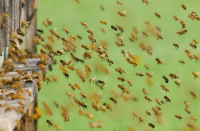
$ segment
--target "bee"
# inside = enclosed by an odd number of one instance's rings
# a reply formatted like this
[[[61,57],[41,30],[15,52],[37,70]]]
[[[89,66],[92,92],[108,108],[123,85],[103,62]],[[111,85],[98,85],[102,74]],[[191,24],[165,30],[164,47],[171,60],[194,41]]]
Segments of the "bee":
[[[181,119],[184,119],[179,115],[175,115],[175,117],[181,121]]]
[[[132,112],[132,113],[134,117],[134,119],[139,117],[138,116],[135,112]]]
[[[148,4],[151,3],[147,0],[142,0],[142,2],[148,6]]]
[[[196,122],[198,119],[196,117],[192,116],[190,118]]]
[[[18,31],[16,31],[18,35],[22,36],[26,36],[25,35],[21,30],[20,28],[18,29],[16,30]]]
[[[94,35],[93,29],[89,30],[87,30],[88,33],[92,35]]]
[[[38,32],[42,34],[44,33],[44,31],[40,29],[37,29],[37,33]]]
[[[98,106],[94,103],[92,103],[92,109],[93,107],[96,111],[100,111],[99,110]]]
[[[47,122],[49,127],[53,126],[53,125],[52,121],[48,120],[45,122]]]
[[[149,126],[153,128],[151,129],[155,128],[155,125],[151,124],[153,123],[148,123]]]
[[[105,85],[105,82],[101,80],[96,81],[103,86]]]
[[[196,44],[198,44],[198,41],[195,39],[193,39],[193,42]]]
[[[114,98],[110,97],[110,100],[114,102],[114,104],[117,104],[117,102]]]
[[[144,66],[146,67],[144,68],[149,69],[149,66],[147,65]]]
[[[93,36],[88,36],[88,38],[93,42],[91,43],[96,43],[96,38]]]
[[[132,86],[132,84],[131,80],[127,80],[128,85],[131,86]]]
[[[119,15],[123,17],[124,16],[125,18],[126,14],[125,15],[126,11],[122,11],[124,12],[118,12]]]
[[[83,38],[79,35],[76,36],[80,39],[81,39]]]
[[[146,73],[146,74],[149,78],[153,78],[152,74],[154,73]]]
[[[143,117],[139,117],[139,123],[142,122],[143,122],[145,121],[141,118]]]
[[[115,41],[116,45],[120,46],[118,47],[126,46],[121,42],[116,41],[116,43]]]
[[[187,6],[183,4],[181,5],[184,10],[188,9],[187,8]]]
[[[189,114],[191,114],[191,111],[187,108],[185,108],[185,111]]]
[[[81,90],[80,85],[76,84],[75,83],[76,88],[80,90]]]
[[[55,104],[57,108],[59,108],[59,104],[56,102],[53,103]]]
[[[156,12],[155,15],[159,18],[161,18],[161,15],[160,14]]]
[[[188,31],[186,30],[180,30],[182,31],[178,31],[177,34],[182,35],[186,33]]]
[[[150,115],[152,114],[148,111],[145,111],[146,115]]]
[[[103,33],[107,32],[106,31],[105,28],[101,28],[103,27],[100,28]]]
[[[117,31],[117,28],[115,26],[111,25],[111,28],[116,31]]]
[[[180,81],[175,81],[175,84],[178,86],[180,86]]]
[[[115,69],[115,70],[120,73],[120,75],[123,73],[125,73],[125,70],[120,67]]]
[[[175,74],[171,73],[169,76],[173,79],[174,78],[175,79],[180,78]]]
[[[181,20],[176,16],[173,16],[173,18],[177,21]]]
[[[176,50],[177,49],[178,51],[179,45],[180,44],[174,43],[173,42],[173,47],[174,45]]]
[[[67,28],[63,28],[63,32],[64,30],[68,36],[68,32],[69,34],[70,32]]]
[[[161,31],[161,30],[157,25],[156,28],[160,33]]]
[[[75,41],[76,40],[78,39],[73,35],[70,35],[70,38]]]
[[[68,80],[69,76],[67,73],[64,73],[62,74],[66,77],[65,78],[67,77]]]
[[[151,102],[153,100],[149,97],[147,96],[143,97],[149,102]]]
[[[114,63],[112,60],[108,59],[105,60],[109,63],[110,67],[112,63],[113,65]]]
[[[85,28],[88,28],[88,25],[83,21],[81,21],[81,25]]]
[[[189,107],[189,103],[186,101],[184,101],[185,106],[188,107]]]
[[[53,23],[53,21],[47,18],[46,21],[49,25],[52,25]]]
[[[190,91],[190,93],[193,97],[193,99],[197,98],[196,94],[194,92]]]
[[[9,17],[8,13],[3,13],[3,18],[5,22],[7,22]]]
[[[148,37],[147,33],[143,31],[142,30],[142,34],[147,37]]]
[[[85,94],[81,92],[80,95],[81,93],[81,100],[82,98],[85,99],[87,98]]]
[[[167,93],[169,90],[166,86],[162,85],[161,84],[162,89],[166,91]]]
[[[199,61],[199,56],[198,58],[195,54],[194,56],[193,54],[194,59],[196,59],[196,63],[198,59]]]
[[[145,90],[144,87],[142,92],[145,94],[149,94],[148,90],[147,92],[146,89]]]
[[[141,73],[136,73],[137,76],[141,76],[141,77],[145,75]]]
[[[163,65],[163,63],[161,59],[157,58],[156,59],[158,65],[161,64]]]
[[[66,54],[62,51],[57,50],[59,51],[56,52],[61,56],[61,55],[65,55]]]
[[[27,27],[25,28],[28,28],[28,24],[31,22],[22,21],[22,25],[25,26]]]
[[[126,80],[122,77],[118,77],[118,81],[119,80],[122,82]]]
[[[123,3],[119,1],[117,1],[117,4],[122,5],[123,5]]]
[[[161,104],[161,103],[159,99],[156,99],[156,101],[160,106]]]
[[[45,21],[43,21],[43,25],[47,27],[50,25]]]
[[[94,82],[96,78],[96,77],[91,78],[93,79],[89,79],[90,84],[92,81],[94,85]]]
[[[103,10],[104,12],[105,8],[102,4],[101,6],[101,10]]]
[[[166,101],[167,102],[171,102],[171,100],[166,96],[164,96],[164,98]]]
[[[121,26],[117,26],[117,27],[121,32],[122,34],[124,32],[124,28]]]
[[[107,22],[105,20],[101,20],[100,23],[107,25]]]
[[[196,49],[198,47],[194,44],[192,43],[188,44],[193,48]]]
[[[199,72],[193,72],[192,74],[194,75],[194,79],[199,78]]]
[[[197,128],[193,125],[188,123],[187,126],[191,129],[195,130]]]
[[[182,28],[185,28],[186,26],[184,21],[180,21],[180,23],[182,26]]]

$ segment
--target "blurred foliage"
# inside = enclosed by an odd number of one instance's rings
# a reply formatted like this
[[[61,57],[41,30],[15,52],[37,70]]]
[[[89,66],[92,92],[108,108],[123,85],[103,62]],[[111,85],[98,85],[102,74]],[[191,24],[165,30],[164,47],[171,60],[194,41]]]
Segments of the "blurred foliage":
[[[200,1],[178,0],[150,0],[150,4],[146,5],[140,0],[136,1],[126,0],[121,0],[123,5],[118,4],[112,0],[82,0],[80,4],[74,0],[61,0],[57,1],[53,0],[40,0],[38,12],[38,29],[44,30],[44,38],[50,35],[49,29],[55,29],[58,34],[62,37],[67,38],[71,35],[75,36],[80,35],[83,39],[77,39],[74,43],[78,46],[74,56],[82,58],[85,51],[80,45],[86,45],[90,47],[91,41],[87,38],[90,34],[85,30],[93,29],[97,41],[96,45],[101,46],[104,41],[108,46],[109,59],[113,60],[114,64],[111,66],[105,61],[101,61],[96,52],[91,50],[93,58],[85,60],[85,64],[73,62],[75,69],[85,70],[85,65],[90,65],[93,70],[91,77],[96,76],[96,80],[102,80],[106,83],[103,90],[98,87],[94,84],[90,84],[88,78],[84,84],[75,71],[69,71],[70,79],[66,79],[59,68],[61,65],[60,60],[72,59],[69,52],[62,56],[55,56],[58,62],[56,65],[53,65],[53,71],[48,72],[47,76],[56,75],[58,78],[58,83],[52,82],[48,84],[45,83],[38,95],[38,104],[44,113],[43,101],[47,103],[53,111],[53,115],[51,117],[43,113],[43,115],[38,121],[38,130],[41,131],[47,130],[52,131],[56,129],[50,128],[46,122],[47,119],[60,126],[62,130],[77,131],[101,130],[106,131],[121,131],[128,130],[128,126],[138,131],[148,130],[161,131],[172,131],[189,130],[188,123],[196,126],[199,131],[199,121],[195,122],[189,117],[194,116],[199,118],[199,112],[200,106],[198,103],[199,99],[199,79],[194,79],[192,72],[200,72],[199,61],[189,60],[184,50],[186,49],[191,51],[191,53],[200,57],[199,48],[193,49],[189,45],[193,39],[200,41],[199,36],[199,21],[190,19],[188,15],[193,11],[200,13]],[[107,110],[105,114],[100,111],[96,112],[92,107],[92,99],[87,99],[81,100],[80,91],[89,96],[96,93],[102,92],[101,106],[105,102],[110,104],[114,107],[112,112]],[[89,119],[85,116],[81,116],[77,111],[83,107],[78,107],[72,99],[66,95],[66,92],[71,92],[80,100],[85,102],[88,108],[83,111],[93,113],[94,119]],[[171,99],[171,103],[161,104],[162,122],[158,123],[151,107],[159,106],[154,99],[164,100],[165,95]],[[111,92],[113,90],[120,94],[123,92],[117,87],[119,84],[124,85],[130,90],[131,94],[124,94],[124,96],[135,96],[138,101],[125,101],[120,97],[116,98]],[[128,52],[134,52],[134,55],[141,59],[136,68],[126,62],[125,58],[121,53],[122,49]],[[124,32],[120,34],[124,39],[125,46],[119,48],[114,42],[118,40],[116,34],[121,32],[110,29],[112,25],[116,26],[120,25],[124,28]],[[132,81],[133,86],[129,88],[126,81],[123,83],[117,79],[120,75],[114,70],[121,66],[126,72],[123,77]],[[60,106],[65,106],[69,111],[69,122],[65,122],[61,115],[61,109],[56,107],[53,103],[54,101],[58,102]],[[175,15],[186,24],[187,33],[179,36],[176,32],[182,30],[181,24],[172,17]],[[147,82],[147,76],[141,77],[134,75],[137,73],[141,73],[145,74],[153,72],[153,84],[151,87]],[[146,51],[142,50],[139,46],[140,43],[144,43],[152,47],[152,51],[153,55],[148,55]],[[103,122],[102,128],[92,129],[89,125],[90,122],[95,122],[99,120]],[[129,39],[135,26],[139,31],[137,35],[138,39],[132,43]],[[175,80],[169,77],[169,73],[177,73],[181,86],[178,87],[174,82]],[[157,41],[157,36],[152,32],[156,31],[156,25],[160,28],[163,36],[163,40],[159,39]],[[61,40],[56,40],[53,46],[54,50],[61,50],[63,45]],[[107,67],[111,74],[107,74],[103,71],[100,71],[96,69],[97,65]],[[72,90],[68,85],[68,83],[81,85],[81,90]],[[41,23],[48,18],[52,20],[53,24],[47,28]],[[188,101],[190,105],[189,109],[191,110],[192,114],[187,114],[184,110],[185,108],[184,101]],[[143,98],[146,96],[142,93],[144,87],[153,101],[149,102]],[[134,118],[132,114],[133,111],[145,120],[143,123],[139,123],[139,120]],[[163,65],[158,65],[155,58],[163,59]],[[191,98],[190,91],[194,92],[198,95],[196,99]],[[121,17],[117,12],[121,12],[126,10],[126,17]],[[161,88],[161,84],[165,85],[171,91],[167,92]],[[83,21],[87,23],[88,28],[84,29],[80,22]],[[169,83],[165,83],[162,77],[164,75],[169,78]],[[118,103],[116,105],[108,98],[115,97]],[[180,44],[178,51],[173,45],[174,42]],[[65,26],[70,32],[68,35],[62,30]],[[156,129],[151,129],[147,123],[153,123]],[[152,116],[146,116],[145,111],[147,110],[151,112]],[[180,121],[174,115],[180,115],[184,118]],[[104,19],[108,24],[104,25],[99,22]],[[180,6],[183,4],[187,5],[187,11]],[[160,19],[155,16],[156,11],[161,15]],[[147,33],[149,37],[145,37],[141,32],[143,31]],[[144,67],[145,63],[150,67],[149,71]],[[100,29],[102,26],[106,31],[104,34]],[[185,64],[179,63],[179,60],[184,60]],[[105,11],[101,10],[101,5],[105,7]],[[47,39],[43,44],[50,43]],[[151,25],[145,24],[147,20]],[[43,46],[38,46],[39,50]]]

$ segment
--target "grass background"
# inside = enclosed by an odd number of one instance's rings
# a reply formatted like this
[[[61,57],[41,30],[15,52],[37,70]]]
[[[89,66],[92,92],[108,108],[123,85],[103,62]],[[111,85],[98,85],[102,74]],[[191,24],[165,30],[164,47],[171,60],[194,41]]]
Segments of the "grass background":
[[[63,131],[87,131],[92,130],[115,131],[124,131],[129,126],[138,131],[148,130],[152,130],[147,123],[153,123],[156,127],[153,131],[170,131],[189,130],[188,123],[198,126],[200,121],[195,122],[190,119],[190,115],[199,118],[199,89],[200,83],[199,79],[194,79],[192,72],[199,72],[200,68],[199,63],[189,59],[184,51],[186,49],[191,50],[192,54],[200,56],[199,48],[193,49],[188,45],[194,39],[199,40],[199,29],[200,21],[192,20],[187,16],[193,11],[200,12],[200,1],[196,0],[191,1],[187,0],[166,0],[151,0],[148,6],[144,5],[141,0],[136,1],[126,0],[122,0],[123,5],[118,5],[115,0],[82,0],[80,4],[73,0],[61,0],[57,1],[53,0],[40,0],[39,3],[37,26],[45,32],[44,37],[50,36],[49,29],[57,28],[56,32],[63,37],[68,37],[62,29],[64,27],[70,30],[70,35],[80,35],[83,39],[74,41],[78,47],[75,56],[82,58],[85,51],[80,46],[84,44],[89,46],[92,42],[87,38],[89,35],[79,22],[84,21],[88,24],[88,29],[94,29],[95,37],[99,46],[102,41],[106,41],[108,44],[109,59],[113,60],[114,64],[110,67],[106,61],[101,61],[96,52],[92,51],[93,58],[89,60],[85,60],[85,64],[90,65],[93,69],[91,77],[96,76],[97,80],[105,80],[105,85],[103,91],[95,85],[89,83],[88,78],[84,84],[74,71],[69,71],[70,79],[65,79],[59,67],[60,63],[53,66],[53,72],[48,72],[47,77],[53,74],[58,77],[58,83],[51,83],[48,85],[44,82],[43,88],[38,95],[38,106],[43,110],[43,115],[38,121],[38,131],[51,131],[55,130],[53,127],[49,128],[45,120],[53,120],[53,123],[59,125]],[[72,99],[67,96],[65,92],[71,92],[80,100],[80,92],[87,94],[97,93],[101,91],[103,97],[101,104],[105,102],[113,105],[113,111],[104,113],[95,111],[92,107],[92,99],[83,100],[89,108],[85,112],[90,112],[94,115],[94,119],[88,119],[87,117],[79,115],[78,110],[83,108],[75,105]],[[127,88],[132,92],[128,95],[133,95],[138,98],[138,101],[125,101],[121,98],[116,98],[119,104],[115,105],[108,99],[114,95],[110,93],[112,89],[119,93],[123,92],[116,86],[122,83],[116,78],[120,76],[114,69],[121,66],[127,72],[123,75],[126,80],[131,79],[134,86]],[[165,100],[163,98],[166,94],[173,102],[161,105],[163,124],[158,124],[151,108],[157,106],[155,99]],[[121,52],[122,49],[128,52],[133,52],[143,59],[136,68],[126,62]],[[119,25],[123,26],[125,31],[120,35],[124,37],[125,47],[117,47],[115,41],[117,40],[115,31],[110,28],[111,25]],[[70,122],[63,122],[60,108],[56,108],[53,102],[57,101],[60,105],[68,108],[70,113]],[[168,77],[169,73],[174,73],[176,71],[182,86],[178,87],[174,84],[174,80],[170,79],[168,84],[164,83],[162,76],[165,75]],[[186,34],[179,36],[176,32],[182,29],[180,22],[173,20],[174,14],[186,23],[186,28],[188,31]],[[149,27],[155,29],[155,26],[159,26],[163,33],[163,40],[157,40],[157,36],[152,34],[148,31]],[[154,85],[150,87],[146,81],[147,76],[141,77],[136,76],[135,73],[141,73],[145,74],[147,72],[153,72],[153,79]],[[149,55],[138,46],[142,42],[153,47],[153,56],[147,56]],[[107,67],[111,73],[109,75],[95,70],[95,64],[101,64]],[[103,127],[100,129],[93,129],[89,127],[89,122],[99,121],[97,120],[103,120]],[[139,31],[138,40],[134,42],[130,42],[129,38],[133,32],[133,27],[137,27]],[[46,115],[42,102],[44,101],[50,106],[54,113],[51,117]],[[148,90],[153,101],[149,103],[144,99],[143,88]],[[50,18],[53,22],[52,26],[46,28],[42,23],[46,18]],[[70,83],[74,84],[77,83],[81,85],[81,90],[73,90],[67,86]],[[134,119],[132,115],[133,110],[144,119],[144,123],[139,123],[138,119]],[[62,41],[55,40],[54,49],[61,50],[63,46]],[[191,115],[188,114],[184,111],[185,106],[184,101],[190,102]],[[60,57],[56,56],[57,61],[67,58],[71,59],[70,52],[64,56]],[[156,58],[163,58],[164,65],[157,65]],[[73,67],[84,70],[84,64],[78,63]],[[123,11],[126,10],[126,17],[122,17],[117,14],[118,11]],[[171,90],[167,93],[161,88],[161,84],[165,85]],[[193,99],[189,92],[192,91],[196,92],[197,98]],[[183,116],[183,120],[181,121],[174,117],[174,114]],[[180,47],[177,51],[172,44],[174,42],[178,43]],[[149,37],[144,37],[140,31],[146,31]],[[145,110],[151,111],[152,116],[146,116]],[[161,19],[155,17],[155,11],[161,15]],[[109,23],[105,25],[100,23],[100,20],[105,20]],[[106,34],[100,30],[100,26],[106,28]],[[147,71],[144,66],[146,63],[151,68]],[[180,6],[183,4],[187,5],[187,11]],[[106,8],[103,12],[100,8],[101,4]],[[177,61],[184,60],[187,64],[182,64]],[[144,21],[148,21],[153,25],[149,26]],[[123,84],[127,86],[126,82]]]

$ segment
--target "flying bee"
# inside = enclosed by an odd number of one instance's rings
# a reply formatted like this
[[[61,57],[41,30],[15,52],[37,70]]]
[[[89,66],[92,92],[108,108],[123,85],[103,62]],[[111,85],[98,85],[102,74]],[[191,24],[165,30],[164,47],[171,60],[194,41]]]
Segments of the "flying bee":
[[[100,111],[99,110],[98,106],[94,103],[92,103],[92,109],[93,107],[96,111]]]
[[[25,35],[21,30],[20,28],[16,30],[17,34],[21,36],[25,36]]]
[[[117,26],[117,27],[121,32],[122,34],[124,32],[124,28],[121,26]]]
[[[150,115],[152,114],[148,111],[145,111],[146,115]]]
[[[143,117],[139,117],[139,123],[142,122],[143,122],[145,121],[141,118]]]
[[[189,107],[189,103],[186,101],[184,101],[185,106],[188,107]]]
[[[68,87],[71,87],[74,91],[75,89],[75,87],[70,83],[69,82]]]
[[[101,4],[101,8],[104,12],[105,8],[103,5],[102,6]]]
[[[198,41],[195,39],[193,39],[193,42],[196,44],[198,44]]]
[[[89,30],[87,30],[88,33],[92,35],[94,35],[93,29]]]
[[[83,21],[81,21],[81,25],[85,28],[88,28],[88,25]]]
[[[56,102],[54,102],[55,106],[58,108],[59,108],[59,104]]]
[[[81,92],[80,95],[81,93],[81,100],[82,98],[85,99],[87,98],[85,94]]]
[[[114,98],[110,97],[110,100],[114,102],[114,104],[117,104],[117,102]]]
[[[81,39],[83,38],[79,35],[76,36],[80,39]]]
[[[66,79],[66,76],[68,80],[69,76],[68,74],[64,72],[63,74],[65,77]]]
[[[163,65],[163,63],[161,59],[157,58],[156,59],[158,65],[161,64]]]
[[[174,78],[175,79],[180,78],[175,74],[172,73],[168,75],[173,79]]]
[[[197,63],[197,59],[198,61],[199,59],[200,58],[195,55],[193,55],[193,56]]]
[[[181,119],[184,119],[179,115],[175,115],[175,117],[181,121]]]
[[[153,78],[152,74],[153,74],[153,72],[151,73],[146,73],[146,74],[149,78]]]
[[[75,85],[78,90],[82,90],[81,89],[80,85],[76,84]]]
[[[192,116],[190,118],[196,122],[198,119],[196,117]]]
[[[160,14],[156,12],[155,15],[159,18],[161,18],[161,15]]]
[[[73,35],[70,35],[70,38],[75,41],[76,40],[78,39]]]
[[[196,130],[196,127],[193,125],[188,123],[187,126],[191,129]]]
[[[90,58],[88,59],[92,58],[92,56],[91,52],[86,51],[84,54],[84,56],[86,59]]]
[[[190,93],[193,97],[193,99],[197,98],[196,94],[194,92],[190,91]]]
[[[25,28],[28,28],[28,24],[31,22],[22,21],[22,25],[25,26],[27,27]]]
[[[156,99],[156,101],[160,106],[161,104],[161,103],[159,99]]]
[[[121,47],[126,45],[121,42],[116,41],[116,43],[115,41],[116,45],[119,45],[117,46]]]
[[[182,35],[186,33],[188,31],[186,30],[180,30],[182,31],[178,31],[177,34]]]
[[[96,81],[103,86],[105,85],[105,82],[101,80]]]
[[[131,86],[132,86],[132,84],[131,80],[127,80],[128,85]]]
[[[199,72],[193,72],[192,74],[194,75],[194,79],[199,78]]]
[[[191,111],[187,108],[183,109],[189,114],[191,114]]]
[[[122,82],[126,80],[122,77],[118,77],[118,81],[119,80]]]
[[[158,33],[156,33],[157,37],[157,41],[159,39],[163,39],[162,34]]]
[[[62,51],[57,50],[59,51],[56,52],[61,56],[61,55],[65,55],[66,54]]]
[[[115,70],[120,73],[120,75],[123,73],[125,73],[125,70],[120,67],[115,69]]]
[[[47,27],[50,25],[45,21],[43,21],[43,25]]]
[[[179,45],[180,44],[174,43],[173,42],[173,47],[174,45],[176,50],[177,49],[178,51]]]
[[[53,21],[47,18],[46,21],[49,25],[52,25],[53,23]]]
[[[173,18],[177,21],[181,20],[176,16],[173,16]]]
[[[162,85],[161,84],[162,89],[166,91],[167,93],[169,90],[166,86]]]
[[[144,87],[142,92],[145,94],[149,94],[148,90],[147,92],[146,89],[145,90]]]
[[[149,69],[149,66],[147,65],[144,66],[146,67],[144,68]]]
[[[147,37],[148,37],[147,33],[143,31],[142,30],[142,34]]]
[[[143,97],[149,102],[151,102],[153,100],[149,97],[147,96]]]
[[[122,5],[123,5],[123,3],[119,1],[117,1],[117,4]]]
[[[110,67],[112,63],[113,65],[114,63],[112,60],[108,59],[105,60],[109,63]]]
[[[115,26],[111,25],[111,28],[116,31],[117,31],[117,28]]]
[[[94,85],[94,82],[96,78],[96,77],[91,78],[93,79],[89,79],[90,84],[92,81]]]
[[[180,79],[179,81],[175,81],[175,84],[178,86],[180,86]]]
[[[105,28],[102,27],[100,28],[103,33],[104,33],[106,32]]]
[[[141,76],[141,77],[145,75],[141,73],[136,73],[137,76]]]
[[[100,23],[107,25],[107,22],[105,20],[101,20]]]
[[[47,122],[49,127],[53,126],[53,125],[52,121],[48,120],[45,122]]]
[[[164,96],[164,98],[166,101],[167,102],[171,102],[171,100],[166,96]]]
[[[135,112],[132,112],[132,113],[134,117],[134,119],[139,117],[138,116]]]
[[[188,9],[187,8],[187,6],[183,4],[181,5],[184,10]]]
[[[88,36],[88,37],[92,42],[92,43],[96,42],[96,38],[93,36]]]
[[[124,39],[123,41],[124,37],[117,37],[117,38],[120,42],[124,42]]]
[[[180,21],[180,23],[182,26],[182,28],[185,28],[186,26],[184,21]]]
[[[147,0],[142,0],[142,2],[148,6],[148,4],[151,3]]]
[[[67,28],[63,28],[63,30],[66,32],[67,36],[69,32],[70,34],[70,32]]]
[[[194,44],[192,43],[188,44],[193,48],[196,49],[198,47]]]
[[[125,18],[126,14],[125,15],[126,11],[122,11],[124,12],[118,12],[119,15],[123,17],[124,16]]]

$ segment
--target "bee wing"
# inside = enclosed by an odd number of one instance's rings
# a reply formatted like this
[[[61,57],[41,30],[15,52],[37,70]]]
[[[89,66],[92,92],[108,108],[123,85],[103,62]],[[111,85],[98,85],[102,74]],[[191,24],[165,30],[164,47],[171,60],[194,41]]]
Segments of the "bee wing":
[[[152,75],[154,72],[151,72]]]
[[[91,29],[92,32],[94,29]]]
[[[66,61],[70,61],[69,60],[66,56]],[[63,50],[62,49],[62,51],[63,51]]]
[[[52,30],[56,31],[57,29],[57,27],[56,27]]]
[[[91,79],[95,80],[96,78],[96,76],[95,76]]]
[[[125,14],[126,12],[126,10],[121,13]]]
[[[165,59],[163,58],[159,59],[163,61]]]
[[[102,94],[102,92],[101,90],[98,94],[98,95]]]
[[[199,75],[200,73],[200,72],[195,72]]]

